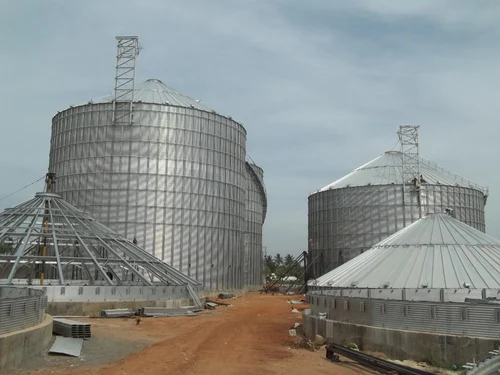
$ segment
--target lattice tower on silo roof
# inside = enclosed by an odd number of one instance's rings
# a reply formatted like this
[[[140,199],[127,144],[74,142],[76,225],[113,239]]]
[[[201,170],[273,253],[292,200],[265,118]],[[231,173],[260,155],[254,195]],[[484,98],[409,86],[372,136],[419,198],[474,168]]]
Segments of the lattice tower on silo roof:
[[[419,206],[419,217],[422,217],[421,197],[420,193],[421,177],[420,168],[419,145],[419,125],[400,125],[398,133],[402,158],[403,198],[403,205],[412,205],[414,195]],[[406,226],[406,208],[405,210],[404,221]]]
[[[114,96],[113,120],[113,124],[118,125],[131,125],[133,121],[134,81],[135,83],[135,66],[136,58],[140,51],[139,41],[137,36],[117,36],[117,55]]]

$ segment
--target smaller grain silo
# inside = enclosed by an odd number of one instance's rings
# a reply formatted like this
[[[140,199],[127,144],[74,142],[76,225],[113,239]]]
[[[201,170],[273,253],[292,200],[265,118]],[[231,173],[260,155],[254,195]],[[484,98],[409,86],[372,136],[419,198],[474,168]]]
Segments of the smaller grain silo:
[[[500,287],[500,241],[452,217],[450,211],[446,214],[429,214],[370,248],[362,254],[309,283],[308,299],[311,303],[311,310],[304,315],[304,330],[309,337],[320,334],[335,344],[341,344],[345,341],[363,345],[363,350],[384,352],[389,358],[426,361],[430,358],[444,366],[471,361],[473,357],[481,358],[497,347],[500,334],[500,307],[499,303]],[[432,357],[428,356],[432,347]]]
[[[475,184],[468,180],[446,170],[434,163],[421,157],[418,152],[418,127],[410,127],[415,146],[409,153],[403,142],[400,151],[388,151],[350,173],[310,195],[308,199],[308,247],[310,260],[313,264],[308,278],[316,278],[357,256],[375,244],[429,213],[443,212],[447,209],[451,209],[457,219],[481,231],[485,232],[485,221],[484,208],[488,194],[488,190]]]
[[[262,168],[258,167],[255,163],[247,161],[245,170],[247,182],[246,199],[246,208],[247,230],[245,248],[244,265],[245,275],[245,285],[247,289],[252,289],[261,288],[263,281],[263,254],[262,249],[263,225],[265,220],[267,209],[267,196],[264,181]]]

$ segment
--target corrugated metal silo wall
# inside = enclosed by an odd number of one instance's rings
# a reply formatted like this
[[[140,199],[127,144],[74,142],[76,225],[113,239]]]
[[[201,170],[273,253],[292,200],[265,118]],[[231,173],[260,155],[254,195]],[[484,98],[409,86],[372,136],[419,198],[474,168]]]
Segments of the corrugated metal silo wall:
[[[352,187],[328,190],[310,195],[308,201],[308,244],[310,261],[315,260],[308,278],[316,278],[353,258],[389,236],[405,227],[402,200],[402,185],[372,185],[372,186]],[[453,208],[457,219],[481,231],[485,232],[484,196],[482,192],[474,189],[455,186],[431,185],[425,184],[422,188],[422,194],[423,216],[427,213],[443,213],[447,207]],[[412,205],[406,207],[406,226],[419,219],[419,212],[415,196]]]
[[[246,179],[245,175],[246,131],[240,124],[219,115],[198,110],[164,105],[140,103],[134,103],[134,126],[112,126],[112,103],[81,105],[58,113],[53,119],[49,169],[57,174],[56,190],[69,202],[129,239],[137,238],[138,245],[204,284],[207,290],[241,289],[243,285],[243,242],[246,229],[245,210]]]
[[[247,233],[245,251],[245,284],[249,287],[258,287],[262,286],[263,280],[263,265],[262,240],[264,216],[264,208],[263,204],[262,189],[258,186],[263,183],[263,171],[260,167],[246,163],[246,172],[248,184],[247,190],[246,201]],[[258,175],[259,180],[256,179],[252,169]]]

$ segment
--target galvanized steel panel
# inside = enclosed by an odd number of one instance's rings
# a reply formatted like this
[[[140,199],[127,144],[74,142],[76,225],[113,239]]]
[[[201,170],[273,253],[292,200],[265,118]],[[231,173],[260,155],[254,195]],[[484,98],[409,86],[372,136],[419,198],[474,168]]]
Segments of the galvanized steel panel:
[[[84,340],[81,338],[62,337],[58,336],[55,340],[52,346],[49,351],[49,353],[53,353],[64,354],[76,357],[79,357],[81,352]]]
[[[319,190],[319,192],[348,187],[356,187],[374,185],[387,185],[391,184],[400,185],[403,183],[402,170],[402,154],[398,151],[388,151],[343,177],[326,186]],[[435,163],[424,158],[420,157],[420,170],[424,180],[433,185],[443,185],[453,187],[473,189],[481,192],[486,195],[488,190],[480,186],[441,167]]]
[[[32,327],[42,322],[45,316],[45,310],[47,303],[47,297],[43,291],[27,288],[2,286],[0,289],[0,334],[3,334]]]
[[[500,310],[499,306],[480,304],[424,302],[348,298],[321,296],[315,296],[311,305],[312,314],[317,315],[323,312],[328,312],[327,319],[333,321],[371,326],[391,329],[461,336],[489,338],[500,339],[500,327],[499,322]],[[310,327],[322,320],[315,318],[315,322],[307,322]]]
[[[181,271],[195,277],[209,289],[230,289],[242,287],[243,247],[243,235],[245,231],[245,199],[246,179],[244,173],[246,131],[239,123],[216,114],[204,112],[195,105],[187,109],[169,105],[134,103],[134,125],[116,127],[111,124],[112,103],[102,103],[78,106],[59,113],[53,119],[49,169],[58,175],[57,192],[74,205],[129,239],[136,238],[139,245]],[[191,249],[188,233],[203,231],[206,235]],[[212,207],[193,204],[195,194],[199,203],[212,201]],[[94,138],[88,144],[80,131]],[[75,165],[76,155],[80,155],[79,164]],[[70,153],[66,151],[70,145],[74,150]],[[82,111],[90,115],[81,118]],[[163,238],[163,243],[158,243],[158,238]]]
[[[362,254],[320,277],[310,284],[318,287],[359,288],[383,288],[387,290],[400,288],[414,289],[421,294],[427,294],[440,289],[455,289],[464,291],[454,293],[453,299],[462,294],[472,295],[472,289],[500,288],[500,240],[495,239],[446,214],[431,214],[421,219],[377,244]]]
[[[267,198],[265,196],[265,189],[263,185],[263,170],[254,164],[246,163],[245,173],[247,181],[246,200],[246,231],[244,253],[244,277],[246,286],[260,286],[263,282],[263,258],[262,235],[263,225],[265,218],[265,207]]]
[[[308,245],[310,260],[316,259],[309,278],[317,278],[361,254],[372,246],[390,236],[407,225],[419,219],[419,210],[416,199],[406,208],[406,219],[403,212],[402,185],[374,185],[342,188],[322,191],[309,196],[308,201]],[[470,188],[463,188],[448,186],[426,184],[422,186],[421,191],[427,195],[428,201],[424,206],[424,214],[441,213],[447,208],[453,208],[457,219],[481,231],[485,232],[484,206],[485,198],[483,192]],[[466,194],[468,198],[463,207],[453,199],[461,194]]]

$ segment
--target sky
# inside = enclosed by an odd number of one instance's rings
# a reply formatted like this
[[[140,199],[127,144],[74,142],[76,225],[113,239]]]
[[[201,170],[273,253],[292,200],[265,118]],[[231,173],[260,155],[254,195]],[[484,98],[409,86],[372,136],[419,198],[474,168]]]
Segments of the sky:
[[[137,60],[136,82],[152,78],[160,79],[169,86],[242,123],[248,131],[247,152],[264,170],[268,196],[268,214],[264,229],[264,244],[269,254],[298,254],[307,248],[307,196],[395,146],[399,124],[420,124],[420,155],[491,190],[486,210],[487,233],[500,239],[500,179],[498,171],[500,132],[498,102],[500,95],[500,1],[442,0],[399,1],[395,0],[237,0],[63,1],[0,0],[0,97],[2,146],[0,150],[0,210],[31,198],[44,185],[39,182],[7,198],[2,198],[44,176],[47,170],[52,116],[59,110],[112,93],[117,35],[138,35],[143,48]]]

